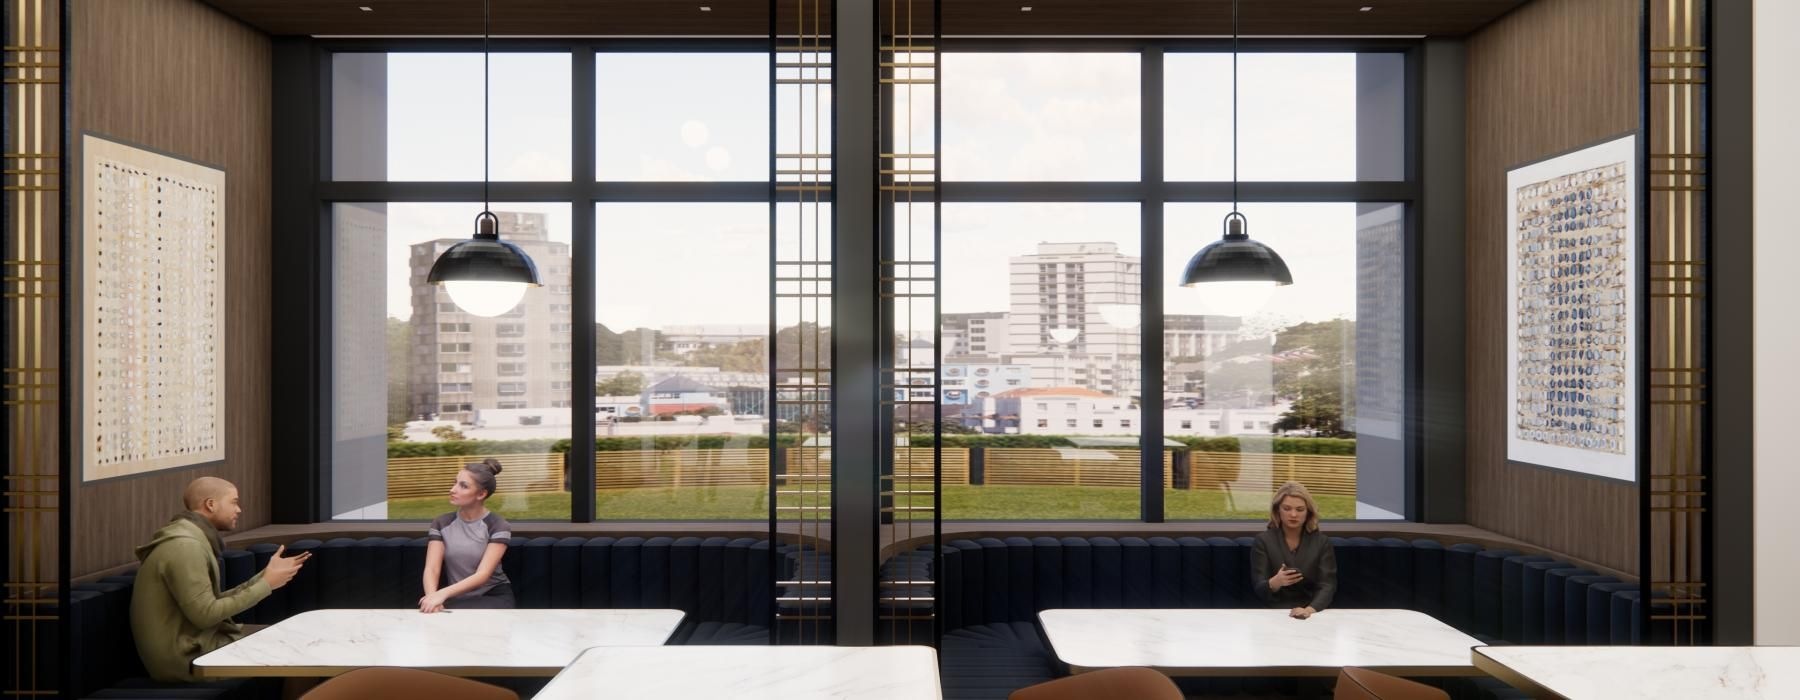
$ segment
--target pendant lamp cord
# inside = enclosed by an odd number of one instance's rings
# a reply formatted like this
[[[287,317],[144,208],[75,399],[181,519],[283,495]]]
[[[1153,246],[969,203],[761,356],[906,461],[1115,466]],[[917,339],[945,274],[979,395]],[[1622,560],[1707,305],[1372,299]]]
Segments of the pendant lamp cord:
[[[491,176],[489,170],[489,134],[491,130],[489,122],[489,60],[490,8],[488,0],[483,0],[484,17],[483,22],[483,169],[484,181],[483,192],[484,204],[483,211],[488,211],[491,206],[489,188]]]
[[[1239,31],[1238,0],[1232,0],[1232,166],[1233,202],[1232,211],[1236,211],[1238,207],[1238,80],[1238,51]]]

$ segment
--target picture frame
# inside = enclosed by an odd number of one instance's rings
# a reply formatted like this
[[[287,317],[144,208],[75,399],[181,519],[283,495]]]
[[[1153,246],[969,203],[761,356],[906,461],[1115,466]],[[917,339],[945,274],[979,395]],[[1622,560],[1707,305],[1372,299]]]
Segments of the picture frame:
[[[1641,419],[1638,401],[1640,304],[1639,299],[1639,136],[1631,134],[1512,168],[1506,177],[1507,237],[1507,460],[1618,481],[1636,482]]]
[[[81,479],[87,482],[222,462],[226,453],[226,173],[221,169],[93,134],[82,134],[80,245],[81,294],[76,364],[82,401],[74,424]]]

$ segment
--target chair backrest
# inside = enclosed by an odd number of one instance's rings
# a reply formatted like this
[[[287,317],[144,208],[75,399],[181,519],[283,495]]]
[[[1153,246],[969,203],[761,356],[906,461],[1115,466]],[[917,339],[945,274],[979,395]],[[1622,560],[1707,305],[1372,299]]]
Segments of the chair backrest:
[[[1412,681],[1361,668],[1345,667],[1340,671],[1333,697],[1337,700],[1449,700],[1449,696],[1445,691]]]
[[[518,700],[518,695],[513,691],[473,680],[410,668],[373,667],[354,670],[332,678],[314,688],[303,696],[304,700],[349,700],[367,698],[382,698],[386,700]]]
[[[1155,670],[1139,667],[1125,667],[1099,670],[1066,677],[1017,690],[1009,695],[1009,700],[1182,700],[1184,696],[1180,689],[1167,677]]]

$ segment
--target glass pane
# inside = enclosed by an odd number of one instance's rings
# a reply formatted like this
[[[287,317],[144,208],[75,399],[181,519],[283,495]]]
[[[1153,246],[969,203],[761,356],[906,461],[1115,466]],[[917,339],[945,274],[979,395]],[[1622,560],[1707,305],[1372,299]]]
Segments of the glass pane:
[[[1238,173],[1244,181],[1315,181],[1398,180],[1404,178],[1404,58],[1403,54],[1306,53],[1294,54],[1256,53],[1239,55]],[[1232,172],[1231,55],[1218,53],[1173,53],[1165,56],[1165,177],[1172,181],[1230,181]]]
[[[944,180],[997,181],[1132,181],[1140,178],[1140,57],[1136,54],[1084,53],[950,53],[942,55]]]
[[[946,346],[943,363],[945,440],[944,517],[950,519],[1135,519],[1139,517],[1139,291],[1140,287],[1139,208],[1136,204],[954,204],[945,206],[941,340]],[[913,217],[930,216],[914,204]]]
[[[479,203],[341,203],[333,206],[333,394],[332,511],[337,518],[425,520],[453,510],[446,496],[462,465],[492,456],[504,467],[487,507],[511,520],[568,520],[571,500],[564,486],[563,453],[572,430],[570,206],[566,204],[496,203],[502,239],[519,245],[538,265],[543,286],[528,289],[516,308],[490,319],[463,312],[442,288],[424,282],[438,254],[470,235]]]
[[[597,178],[614,181],[766,181],[769,169],[769,57],[763,53],[650,54],[608,53],[596,56]]]
[[[391,181],[479,181],[483,179],[482,105],[483,57],[478,53],[346,53],[334,55],[332,85],[332,177],[336,180]],[[489,174],[494,181],[567,181],[571,175],[571,57],[565,53],[493,53],[489,59]]]
[[[1221,203],[1167,204],[1165,264],[1165,437],[1177,443],[1173,481],[1165,499],[1168,518],[1266,520],[1273,490],[1290,479],[1308,485],[1326,518],[1403,518],[1405,511],[1404,393],[1405,329],[1403,205],[1395,204],[1254,204],[1242,206],[1253,238],[1272,247],[1288,264],[1295,284],[1275,289],[1265,300],[1242,294],[1223,295],[1206,287],[1180,288],[1180,276],[1191,255],[1217,238],[1228,205]]]
[[[612,203],[596,205],[597,367],[595,434],[596,519],[651,520],[767,519],[768,462],[768,205],[759,203]]]

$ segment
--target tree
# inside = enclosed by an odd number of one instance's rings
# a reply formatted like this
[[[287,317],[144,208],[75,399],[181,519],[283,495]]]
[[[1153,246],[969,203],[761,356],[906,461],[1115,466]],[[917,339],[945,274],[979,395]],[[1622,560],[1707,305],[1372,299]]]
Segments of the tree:
[[[600,365],[646,365],[658,360],[676,360],[676,356],[670,352],[668,345],[660,331],[644,328],[628,330],[621,333],[615,333],[602,324],[595,324],[596,362]]]
[[[633,372],[621,372],[606,380],[597,382],[595,389],[597,396],[638,396],[642,394],[645,387],[643,374]]]
[[[403,442],[409,440],[405,434],[403,425],[389,425],[387,428],[387,442]]]
[[[387,423],[392,424],[403,424],[413,417],[411,412],[409,382],[411,375],[411,365],[413,338],[411,322],[389,317],[386,322],[387,380]]]
[[[442,425],[431,428],[431,434],[443,441],[462,441],[467,440],[466,436],[456,427],[447,425]]]
[[[1296,430],[1305,430],[1321,437],[1335,437],[1342,438],[1355,437],[1344,429],[1342,400],[1336,391],[1306,394],[1295,400],[1290,407],[1272,426],[1274,431],[1281,432]]]
[[[717,367],[726,372],[766,372],[768,368],[767,362],[766,341],[759,339],[754,339],[723,345],[703,347],[695,350],[688,355],[683,364],[690,366]]]
[[[1345,416],[1353,412],[1353,401],[1346,393],[1346,378],[1354,376],[1355,322],[1345,319],[1334,319],[1329,321],[1301,323],[1278,332],[1273,347],[1272,370],[1276,395],[1291,402],[1290,408],[1274,425],[1275,430],[1307,430],[1326,437],[1352,437],[1345,427]]]
[[[778,330],[776,339],[778,367],[782,369],[830,369],[832,333],[830,327],[823,327],[814,322],[804,322]],[[816,377],[822,382],[825,377]]]

